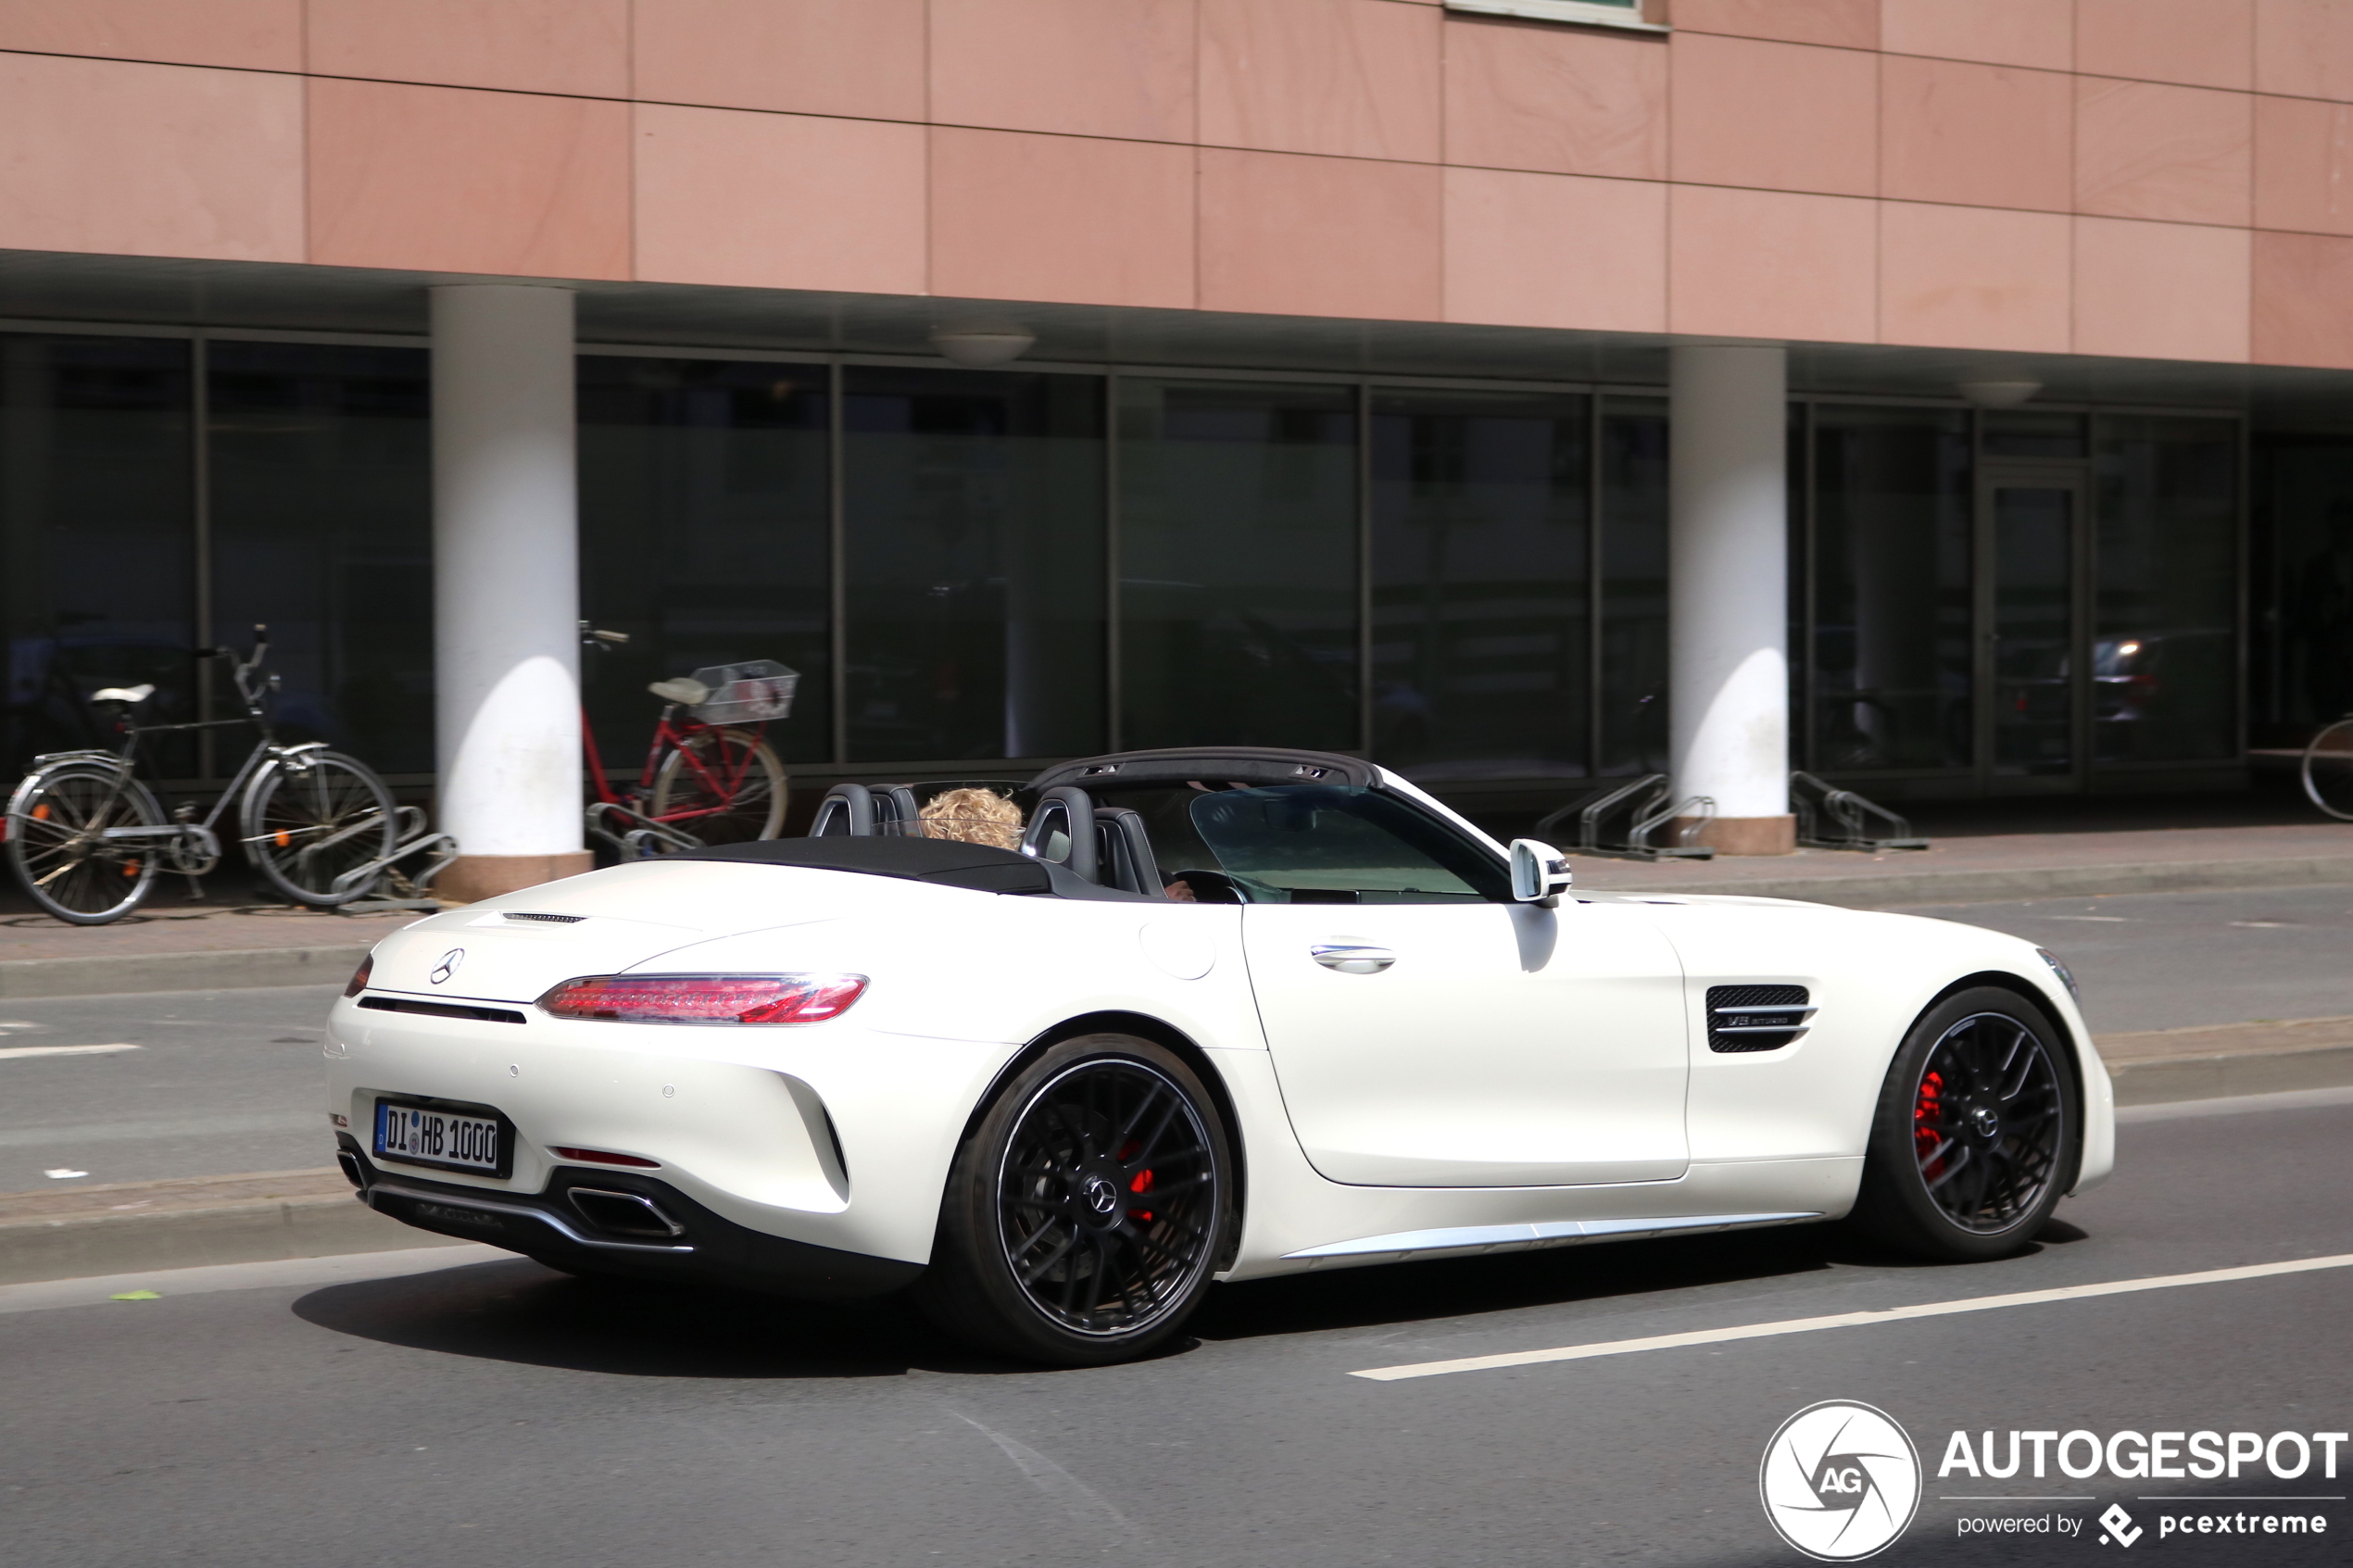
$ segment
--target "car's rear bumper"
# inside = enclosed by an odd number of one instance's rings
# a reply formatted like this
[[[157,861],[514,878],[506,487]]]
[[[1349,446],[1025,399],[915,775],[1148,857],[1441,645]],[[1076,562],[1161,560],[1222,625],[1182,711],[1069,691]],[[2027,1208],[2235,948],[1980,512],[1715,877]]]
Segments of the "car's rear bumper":
[[[720,1216],[669,1184],[647,1173],[588,1166],[559,1165],[539,1193],[490,1189],[434,1180],[375,1163],[350,1135],[339,1135],[339,1160],[371,1208],[412,1226],[590,1271],[722,1285],[804,1298],[844,1298],[881,1295],[911,1284],[924,1265],[813,1245],[752,1230]]]

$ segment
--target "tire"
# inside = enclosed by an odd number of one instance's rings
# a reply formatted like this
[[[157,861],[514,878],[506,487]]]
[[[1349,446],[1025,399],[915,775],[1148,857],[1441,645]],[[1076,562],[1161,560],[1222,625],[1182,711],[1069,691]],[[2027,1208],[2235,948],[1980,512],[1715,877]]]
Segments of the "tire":
[[[781,832],[788,798],[788,779],[781,761],[757,731],[736,728],[701,729],[665,757],[657,775],[648,815],[710,846],[774,838]],[[723,797],[689,760],[689,755],[716,780],[739,779],[733,797]],[[671,822],[673,813],[699,812]]]
[[[361,762],[339,753],[321,750],[293,761],[282,759],[266,765],[248,788],[241,811],[241,836],[250,863],[267,884],[290,901],[315,908],[334,908],[369,893],[369,881],[337,893],[333,882],[345,872],[390,854],[397,844],[398,823],[389,788]]]
[[[2023,1248],[2045,1224],[2077,1166],[2080,1130],[2075,1068],[2057,1028],[2040,1010],[2008,990],[1982,986],[1954,995],[1921,1015],[1894,1056],[1879,1101],[1855,1216],[1864,1232],[1899,1250],[1940,1261],[1977,1261],[2006,1256]]]
[[[912,1289],[919,1306],[944,1331],[979,1348],[1064,1368],[1104,1365],[1142,1356],[1171,1339],[1200,1303],[1235,1223],[1231,1155],[1223,1119],[1193,1072],[1173,1051],[1125,1035],[1093,1035],[1058,1043],[1006,1084],[959,1148],[950,1171],[931,1265]]]
[[[7,804],[6,857],[19,884],[41,909],[61,921],[82,925],[107,924],[130,913],[145,899],[162,868],[165,846],[154,841],[133,845],[111,844],[94,835],[106,827],[161,826],[166,819],[155,797],[144,784],[103,766],[68,762],[31,775],[22,782]]]
[[[2304,752],[2301,764],[2301,781],[2307,797],[2328,816],[2353,822],[2353,717],[2331,724],[2316,734]]]

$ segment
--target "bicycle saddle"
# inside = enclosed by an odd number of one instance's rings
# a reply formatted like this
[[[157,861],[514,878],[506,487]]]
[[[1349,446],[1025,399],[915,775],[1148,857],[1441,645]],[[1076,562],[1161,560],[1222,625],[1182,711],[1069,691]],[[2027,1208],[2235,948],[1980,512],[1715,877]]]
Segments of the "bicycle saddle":
[[[147,699],[157,689],[153,684],[144,684],[133,687],[110,687],[99,689],[92,694],[90,700],[94,703],[114,701],[135,705]]]
[[[689,677],[678,677],[650,684],[648,688],[650,693],[669,702],[691,707],[703,703],[711,696],[711,687]]]

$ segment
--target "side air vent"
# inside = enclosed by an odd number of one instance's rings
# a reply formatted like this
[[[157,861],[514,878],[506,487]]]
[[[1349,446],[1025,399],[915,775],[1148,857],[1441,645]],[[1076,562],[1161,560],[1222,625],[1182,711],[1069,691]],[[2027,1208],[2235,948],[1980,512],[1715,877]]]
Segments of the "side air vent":
[[[505,921],[560,924],[579,923],[586,918],[583,916],[549,913],[506,911],[502,915]]]
[[[1765,1051],[1788,1046],[1807,1031],[1807,1022],[1815,1013],[1806,987],[1789,985],[1714,985],[1707,993],[1708,1041],[1711,1051],[1725,1053]]]

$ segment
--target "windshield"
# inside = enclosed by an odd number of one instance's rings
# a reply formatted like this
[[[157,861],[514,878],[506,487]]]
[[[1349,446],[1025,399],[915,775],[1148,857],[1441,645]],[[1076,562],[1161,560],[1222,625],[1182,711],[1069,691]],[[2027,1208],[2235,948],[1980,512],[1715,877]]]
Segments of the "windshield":
[[[1507,877],[1502,862],[1408,803],[1367,789],[1327,784],[1236,788],[1197,795],[1189,811],[1194,830],[1249,902],[1413,903],[1507,901]]]

